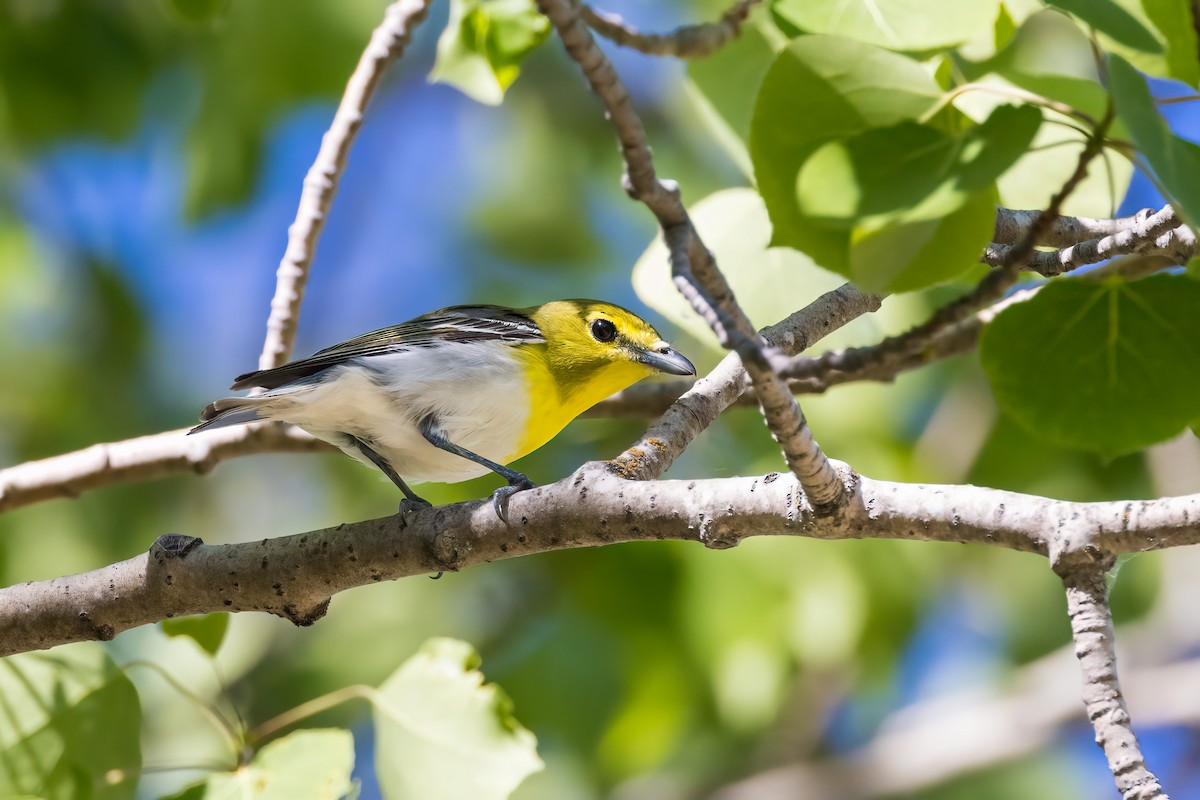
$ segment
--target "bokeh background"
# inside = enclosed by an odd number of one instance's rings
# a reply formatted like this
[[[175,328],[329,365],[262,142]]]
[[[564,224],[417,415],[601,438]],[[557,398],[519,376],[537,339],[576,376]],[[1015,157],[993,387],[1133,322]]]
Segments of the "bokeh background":
[[[905,713],[939,699],[1023,691],[1023,678],[1070,645],[1062,588],[1041,559],[987,548],[914,543],[756,539],[724,553],[680,543],[646,543],[523,558],[446,576],[365,587],[335,597],[327,618],[308,630],[265,615],[237,614],[215,668],[193,644],[149,627],[124,634],[109,646],[119,662],[153,661],[251,724],[343,685],[378,683],[430,636],[459,636],[481,649],[484,673],[511,694],[518,718],[536,734],[547,769],[520,788],[517,798],[614,798],[775,797],[765,783],[737,783],[768,771],[850,757]],[[213,19],[189,20],[165,2],[2,0],[0,25],[0,466],[190,424],[200,408],[257,361],[276,268],[307,172],[342,88],[385,4],[380,0],[235,0]],[[619,154],[597,103],[553,40],[533,53],[501,107],[487,107],[427,78],[447,9],[439,3],[373,102],[319,248],[300,322],[297,355],[443,305],[479,301],[524,306],[559,297],[600,297],[633,307],[671,331],[673,326],[634,296],[630,270],[655,235],[653,219],[621,192]],[[1200,453],[1193,438],[1110,461],[1037,442],[996,411],[974,357],[961,358],[881,386],[846,386],[804,405],[824,449],[877,479],[975,483],[1077,500],[1132,499],[1200,491]],[[223,464],[210,477],[179,477],[105,489],[0,516],[0,579],[6,584],[88,570],[142,551],[160,533],[183,532],[213,543],[261,539],[394,512],[393,487],[343,456],[257,456]],[[679,180],[688,203],[746,181],[685,88],[685,66],[608,47],[646,121],[661,173]],[[1197,553],[1180,550],[1125,561],[1112,588],[1129,668],[1196,654]],[[1111,777],[1080,709],[1050,738],[1009,761],[912,791],[911,798],[1096,797],[1111,794]],[[198,711],[153,672],[129,667],[143,697],[147,767],[230,765],[231,754]],[[668,477],[760,474],[784,466],[754,410],[732,410],[698,440]],[[613,456],[639,435],[647,420],[582,420],[518,466],[537,483],[551,483],[585,460]],[[1139,727],[1151,765],[1177,796],[1200,795],[1200,737],[1183,713]],[[866,343],[903,328],[957,289],[889,300],[885,312],[852,325],[834,343]],[[714,15],[716,4],[619,0],[607,7],[652,31]],[[350,703],[311,721],[354,727],[363,797],[375,797],[368,709]],[[199,775],[195,769],[150,770],[139,791],[154,798]],[[482,496],[495,488],[489,478],[422,492],[437,504]],[[1149,182],[1136,175],[1119,212],[1160,204]],[[778,285],[795,309],[838,281]],[[1190,103],[1166,108],[1177,131],[1200,134]],[[702,370],[721,354],[675,331]],[[1062,691],[1077,692],[1069,658],[1057,672]]]

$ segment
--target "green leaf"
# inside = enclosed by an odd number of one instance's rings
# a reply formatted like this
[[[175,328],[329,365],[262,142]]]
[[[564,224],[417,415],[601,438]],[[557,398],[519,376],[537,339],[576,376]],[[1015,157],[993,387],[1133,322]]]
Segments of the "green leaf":
[[[219,612],[209,614],[168,619],[162,621],[162,629],[169,637],[184,636],[192,638],[198,645],[210,655],[215,656],[222,642],[228,627],[230,617],[228,613]]]
[[[777,53],[787,42],[780,32],[761,18],[752,19],[738,37],[707,57],[688,60],[689,94],[696,102],[719,144],[725,148],[738,166],[748,176],[752,176],[752,167],[747,149],[751,122],[758,90]]]
[[[960,205],[945,213],[926,215],[924,205],[915,210],[911,219],[905,216],[883,222],[869,221],[858,226],[852,231],[849,277],[864,288],[879,287],[881,291],[894,292],[911,291],[951,279],[975,264],[994,231],[996,198],[994,189],[990,188],[964,196]]]
[[[299,797],[308,800],[337,800],[356,794],[356,786],[351,777],[354,761],[353,737],[349,731],[338,729],[313,729],[298,731],[268,743],[257,752],[252,762],[232,773],[211,773],[205,780],[163,800],[292,800]]]
[[[906,121],[828,141],[808,154],[798,172],[793,203],[800,222],[790,243],[823,265],[870,290],[893,292],[921,288],[950,278],[976,263],[992,234],[996,196],[994,181],[1024,154],[1041,125],[1043,115],[1034,108],[1001,106],[983,123],[953,137],[929,125]],[[783,238],[777,224],[777,241]]]
[[[47,653],[22,654],[0,660],[0,762],[0,797],[26,794],[47,798],[89,797],[98,800],[115,800],[134,797],[141,760],[139,733],[141,717],[138,696],[133,684],[99,645],[81,644]]]
[[[510,699],[497,686],[483,683],[477,652],[465,642],[447,639],[428,640],[418,653],[399,667],[380,687],[381,701],[373,710],[376,729],[376,762],[380,786],[387,800],[454,798],[481,800],[507,798],[527,776],[544,768],[537,754],[535,737],[513,717]]]
[[[497,105],[502,102],[505,91],[518,78],[520,62],[549,35],[549,20],[538,12],[532,0],[451,0],[449,21],[438,43],[436,61],[429,80],[450,84],[482,104]]]
[[[1074,280],[1055,281],[1043,287],[1031,300],[1010,306],[985,328],[981,341],[981,360],[1000,406],[1031,433],[1051,441],[1112,456],[1133,451],[1177,435],[1200,416],[1200,285],[1182,276],[1162,275],[1131,283],[1111,282],[1099,284]]]
[[[1193,225],[1200,223],[1200,147],[1175,136],[1156,107],[1145,79],[1127,62],[1119,56],[1110,53],[1108,60],[1111,88],[1118,115],[1125,124],[1134,143],[1145,158],[1157,178],[1177,202],[1186,220]]]
[[[774,15],[795,29],[812,33],[845,36],[890,49],[905,51],[924,51],[960,44],[994,23],[1000,0],[956,0],[950,3],[939,0],[775,0],[772,5]]]
[[[1066,14],[1046,10],[1028,16],[1008,46],[994,57],[977,63],[959,62],[967,79],[986,88],[965,93],[955,98],[954,105],[973,119],[984,120],[998,105],[1012,101],[1008,98],[1012,85],[1066,104],[1097,118],[1103,117],[1110,101],[1107,89],[1101,84],[1090,42],[1082,30]],[[1043,125],[1027,152],[998,181],[1001,205],[1015,208],[1043,208],[1072,172],[1085,143],[1085,135],[1063,124]],[[1063,213],[1079,216],[1111,217],[1124,194],[1134,171],[1128,159],[1107,153],[1093,162],[1085,178],[1066,200]],[[1070,120],[1054,111],[1044,110],[1044,117],[1059,124]],[[1117,138],[1128,138],[1123,125],[1118,119],[1110,133]]]
[[[775,323],[797,310],[796,296],[779,290],[781,286],[803,286],[805,296],[813,296],[841,285],[842,279],[816,267],[810,258],[791,248],[770,247],[771,226],[762,197],[750,188],[721,190],[692,204],[689,210],[693,223],[721,266],[742,307],[758,328]],[[698,341],[719,349],[706,322],[697,315],[673,285],[668,251],[659,233],[633,267],[632,284],[641,301],[662,315]]]
[[[1103,116],[1108,102],[1108,95],[1100,80],[1090,40],[1080,27],[1063,14],[1047,10],[1030,16],[1020,27],[1006,47],[990,59],[975,63],[963,63],[965,77],[974,82],[989,74],[1003,77],[1006,81],[1034,93],[1071,106],[1096,118]],[[987,99],[987,93],[971,93],[968,97]]]
[[[1196,31],[1193,18],[1194,11],[1191,4],[1177,0],[1142,0],[1143,9],[1152,23],[1166,40],[1167,75],[1195,87],[1200,83],[1200,62]]]
[[[210,24],[222,19],[227,13],[231,4],[231,0],[167,0],[166,4],[172,13],[185,22],[192,24]]]
[[[774,229],[772,244],[798,248],[824,267],[843,272],[847,269],[849,244],[845,233],[812,225],[801,212],[797,198],[797,176],[803,164],[823,143],[919,117],[939,100],[941,91],[919,62],[853,40],[829,36],[806,36],[793,41],[777,58],[762,82],[751,125],[750,152],[758,185],[767,206]]]
[[[1163,47],[1156,37],[1134,16],[1111,0],[1045,0],[1048,4],[1072,13],[1087,24],[1118,42],[1142,51],[1152,53],[1163,53]]]

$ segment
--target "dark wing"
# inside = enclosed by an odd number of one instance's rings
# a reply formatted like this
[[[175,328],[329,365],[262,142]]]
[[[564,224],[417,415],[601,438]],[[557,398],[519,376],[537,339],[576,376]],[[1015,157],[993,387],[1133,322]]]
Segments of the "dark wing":
[[[456,306],[428,313],[407,322],[373,331],[322,350],[312,356],[273,369],[254,371],[238,376],[231,388],[235,390],[257,387],[272,389],[353,359],[434,346],[447,342],[470,342],[493,341],[516,343],[544,342],[541,330],[531,318],[517,311],[496,306]]]

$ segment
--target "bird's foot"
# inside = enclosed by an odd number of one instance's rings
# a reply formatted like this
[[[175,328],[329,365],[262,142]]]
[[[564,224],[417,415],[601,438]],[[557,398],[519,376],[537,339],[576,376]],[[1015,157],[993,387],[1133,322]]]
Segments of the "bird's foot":
[[[400,502],[397,514],[403,519],[409,513],[428,509],[433,507],[430,502],[418,497],[406,497]]]
[[[537,486],[525,476],[518,473],[515,477],[510,479],[508,485],[499,488],[492,494],[492,505],[497,516],[503,523],[508,524],[508,503],[511,496],[519,492],[535,488]]]

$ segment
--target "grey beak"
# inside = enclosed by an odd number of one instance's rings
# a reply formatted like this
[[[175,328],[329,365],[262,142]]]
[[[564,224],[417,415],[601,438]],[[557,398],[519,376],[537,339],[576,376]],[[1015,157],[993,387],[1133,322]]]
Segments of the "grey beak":
[[[659,350],[636,350],[637,360],[661,372],[674,375],[687,376],[696,376],[696,370],[694,366],[686,357],[671,348],[664,348]]]

